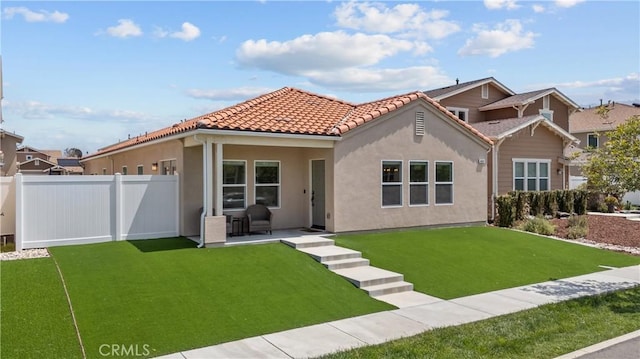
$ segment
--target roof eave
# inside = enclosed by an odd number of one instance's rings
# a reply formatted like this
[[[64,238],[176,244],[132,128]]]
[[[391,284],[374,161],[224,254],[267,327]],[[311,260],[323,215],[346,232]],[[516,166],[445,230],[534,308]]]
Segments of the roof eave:
[[[505,92],[512,96],[516,94],[511,90],[492,77],[455,90],[441,95],[432,97],[433,100],[438,101],[465,92],[469,90],[485,84],[492,83]]]

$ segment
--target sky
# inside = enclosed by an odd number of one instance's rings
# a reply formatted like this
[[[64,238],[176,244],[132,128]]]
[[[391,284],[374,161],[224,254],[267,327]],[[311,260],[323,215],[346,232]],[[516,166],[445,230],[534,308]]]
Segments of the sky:
[[[87,153],[133,136],[159,129],[288,86],[356,103],[361,103],[418,90],[422,91],[492,76],[516,93],[554,87],[582,106],[597,105],[601,101],[640,102],[640,1],[521,1],[517,0],[352,2],[330,1],[137,1],[2,1],[0,6],[3,93],[2,108],[3,129],[24,136],[23,144],[40,149],[78,148]]]

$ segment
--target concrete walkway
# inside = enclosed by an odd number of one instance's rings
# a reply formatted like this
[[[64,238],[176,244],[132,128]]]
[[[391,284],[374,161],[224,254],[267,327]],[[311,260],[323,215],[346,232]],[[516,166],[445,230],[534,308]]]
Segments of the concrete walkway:
[[[299,358],[314,357],[358,347],[377,344],[404,337],[415,335],[434,328],[459,325],[536,307],[541,305],[633,287],[640,284],[640,266],[632,266],[563,279],[448,300],[431,297],[427,304],[422,296],[415,306],[405,302],[403,308],[356,317],[289,330],[172,354],[161,357],[168,359],[213,358]],[[388,295],[401,295],[406,293]]]

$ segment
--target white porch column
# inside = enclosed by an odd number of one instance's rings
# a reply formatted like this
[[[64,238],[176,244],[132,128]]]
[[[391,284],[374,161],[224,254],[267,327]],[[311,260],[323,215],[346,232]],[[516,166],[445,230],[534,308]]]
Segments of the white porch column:
[[[213,196],[214,195],[213,188],[213,162],[212,149],[213,149],[211,140],[208,136],[205,140],[205,150],[207,154],[206,158],[207,158],[205,169],[207,182],[205,183],[206,189],[206,210],[207,216],[214,216],[215,214],[213,210],[214,209]]]
[[[220,216],[223,215],[223,191],[222,187],[223,181],[223,147],[222,143],[216,143],[215,152],[215,204],[216,212],[215,214]]]

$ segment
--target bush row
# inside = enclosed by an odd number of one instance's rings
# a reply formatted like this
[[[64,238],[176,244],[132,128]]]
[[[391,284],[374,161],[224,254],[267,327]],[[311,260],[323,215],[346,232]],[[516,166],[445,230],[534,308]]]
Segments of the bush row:
[[[497,224],[502,227],[511,227],[515,221],[523,220],[528,216],[538,216],[545,215],[554,216],[559,212],[582,215],[587,213],[587,200],[589,196],[589,192],[582,190],[554,190],[552,191],[514,191],[502,196],[498,196],[496,200],[497,211],[498,213]]]

